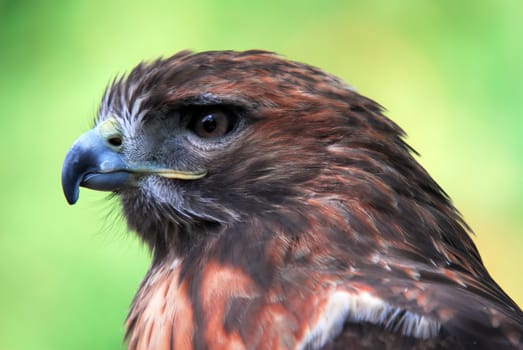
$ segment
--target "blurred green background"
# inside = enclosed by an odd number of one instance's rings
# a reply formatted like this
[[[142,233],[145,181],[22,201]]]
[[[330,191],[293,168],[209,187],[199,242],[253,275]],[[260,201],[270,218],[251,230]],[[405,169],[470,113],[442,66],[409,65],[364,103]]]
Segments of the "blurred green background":
[[[523,2],[519,1],[318,1],[106,1],[30,1],[0,0],[0,146],[1,152],[0,217],[0,349],[120,349],[127,309],[150,260],[147,251],[132,235],[128,234],[114,204],[106,200],[106,194],[83,190],[78,206],[67,206],[60,185],[61,162],[67,150],[76,137],[89,128],[105,85],[117,73],[127,71],[140,61],[174,53],[187,48],[196,50],[261,48],[276,51],[293,59],[313,64],[339,76],[388,108],[388,114],[410,134],[408,140],[421,154],[420,161],[450,195],[476,233],[475,240],[492,275],[519,304],[523,305],[523,85]]]

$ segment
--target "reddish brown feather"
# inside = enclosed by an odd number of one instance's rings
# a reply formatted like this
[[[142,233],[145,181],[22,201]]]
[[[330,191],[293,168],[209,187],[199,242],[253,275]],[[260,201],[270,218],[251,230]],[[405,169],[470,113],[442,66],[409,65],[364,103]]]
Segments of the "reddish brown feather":
[[[171,267],[166,267],[156,270],[151,270],[139,291],[127,320],[127,336],[129,344],[128,349],[156,349],[160,350],[173,349],[191,349],[192,345],[193,323],[192,324],[193,312],[187,289],[187,283],[178,284],[179,272],[180,268],[176,264]]]

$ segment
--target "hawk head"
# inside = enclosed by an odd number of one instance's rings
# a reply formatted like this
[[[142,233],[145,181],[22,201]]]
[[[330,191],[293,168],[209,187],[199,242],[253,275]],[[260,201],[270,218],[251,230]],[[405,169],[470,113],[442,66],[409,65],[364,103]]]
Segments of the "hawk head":
[[[62,175],[64,194],[71,205],[78,200],[79,186],[117,193],[130,229],[142,237],[154,252],[153,264],[134,302],[128,322],[130,348],[160,348],[163,343],[210,347],[235,346],[246,348],[317,348],[365,338],[372,344],[463,347],[500,345],[521,346],[522,312],[488,275],[463,221],[445,193],[414,159],[399,127],[382,114],[382,108],[339,79],[316,68],[261,51],[220,51],[199,53],[181,52],[172,57],[138,65],[131,73],[115,80],[106,90],[94,128],[76,141],[66,157]]]

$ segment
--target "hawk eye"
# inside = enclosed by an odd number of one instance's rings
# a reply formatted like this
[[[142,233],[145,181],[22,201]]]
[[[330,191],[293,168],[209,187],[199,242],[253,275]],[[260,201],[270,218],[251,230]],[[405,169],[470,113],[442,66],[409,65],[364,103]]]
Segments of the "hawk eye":
[[[222,137],[231,131],[234,127],[236,123],[236,117],[233,113],[217,108],[212,108],[210,109],[206,108],[199,110],[193,111],[187,126],[189,130],[190,130],[199,137],[203,139],[212,139]]]

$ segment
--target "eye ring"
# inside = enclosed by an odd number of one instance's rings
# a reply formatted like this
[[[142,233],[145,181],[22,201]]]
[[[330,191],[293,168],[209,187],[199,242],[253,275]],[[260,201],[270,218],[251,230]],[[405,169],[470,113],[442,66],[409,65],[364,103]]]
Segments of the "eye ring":
[[[230,111],[217,107],[213,107],[209,108],[200,108],[193,110],[189,113],[190,118],[186,128],[189,130],[201,139],[218,139],[228,134],[233,130],[237,123],[237,118],[235,114]]]

